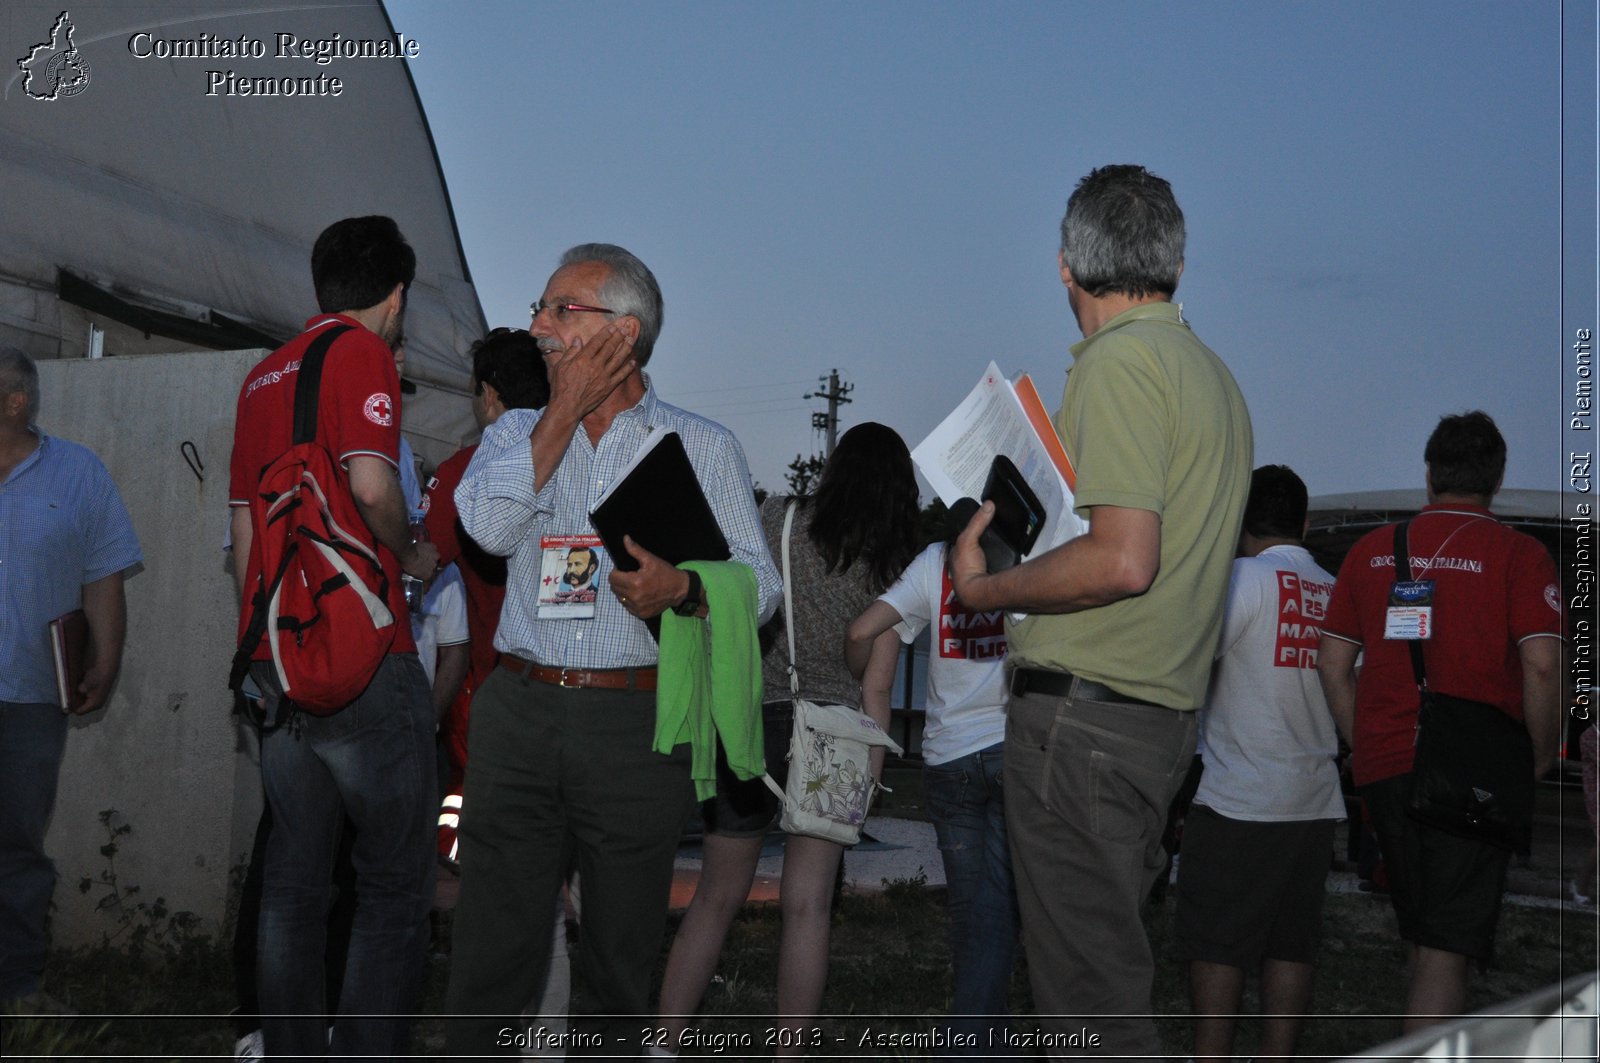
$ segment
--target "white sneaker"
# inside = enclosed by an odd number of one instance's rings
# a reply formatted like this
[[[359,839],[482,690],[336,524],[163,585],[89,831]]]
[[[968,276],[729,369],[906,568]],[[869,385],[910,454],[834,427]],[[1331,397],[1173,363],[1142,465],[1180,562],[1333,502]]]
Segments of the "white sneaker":
[[[245,1035],[237,1040],[234,1050],[234,1059],[248,1063],[259,1063],[265,1058],[264,1039],[262,1031],[258,1029]]]

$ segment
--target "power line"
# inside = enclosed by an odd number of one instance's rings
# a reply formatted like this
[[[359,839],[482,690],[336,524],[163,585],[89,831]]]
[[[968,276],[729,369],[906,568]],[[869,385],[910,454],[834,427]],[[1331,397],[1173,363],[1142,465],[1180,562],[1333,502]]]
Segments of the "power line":
[[[696,412],[702,412],[723,411],[721,416],[731,416],[757,414],[775,414],[809,409],[801,405],[785,405],[739,404],[735,403],[722,406],[696,406]]]
[[[808,379],[803,378],[795,380],[775,381],[761,384],[741,385],[718,388],[697,388],[697,394],[711,394],[729,391],[748,390],[775,387],[790,387],[809,383]]]

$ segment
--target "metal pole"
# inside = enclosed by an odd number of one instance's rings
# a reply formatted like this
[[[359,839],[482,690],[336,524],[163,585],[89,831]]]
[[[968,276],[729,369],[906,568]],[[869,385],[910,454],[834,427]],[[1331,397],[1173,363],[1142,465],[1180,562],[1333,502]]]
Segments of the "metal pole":
[[[831,370],[827,382],[827,391],[807,394],[806,398],[821,398],[828,401],[828,412],[822,416],[826,437],[826,446],[824,457],[831,456],[837,442],[838,406],[853,401],[846,396],[853,390],[853,385],[841,384],[837,368]]]

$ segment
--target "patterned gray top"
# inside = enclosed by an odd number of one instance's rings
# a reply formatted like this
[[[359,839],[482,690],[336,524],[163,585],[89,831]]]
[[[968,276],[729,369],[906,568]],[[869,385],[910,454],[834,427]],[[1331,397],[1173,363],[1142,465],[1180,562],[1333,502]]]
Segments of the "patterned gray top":
[[[795,637],[801,695],[809,700],[861,707],[860,684],[851,677],[844,661],[844,640],[849,625],[877,596],[867,587],[868,569],[859,559],[846,572],[826,572],[826,563],[809,538],[810,512],[802,505],[796,512],[790,539],[791,584],[796,610]],[[789,699],[788,654],[782,603],[775,617],[762,629],[764,701],[781,701]],[[760,508],[761,523],[774,561],[782,571],[782,528],[789,497],[769,496]]]

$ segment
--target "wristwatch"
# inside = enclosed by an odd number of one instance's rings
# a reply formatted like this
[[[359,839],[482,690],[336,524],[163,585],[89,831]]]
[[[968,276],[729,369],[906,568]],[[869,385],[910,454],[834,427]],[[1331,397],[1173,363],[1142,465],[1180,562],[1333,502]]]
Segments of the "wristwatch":
[[[689,580],[689,586],[688,591],[682,602],[672,607],[673,612],[677,615],[684,617],[694,617],[701,604],[702,581],[700,576],[696,571],[686,570]]]

